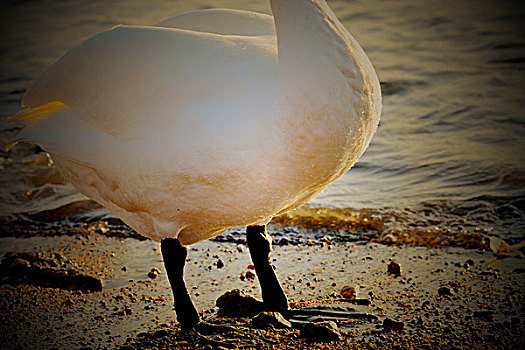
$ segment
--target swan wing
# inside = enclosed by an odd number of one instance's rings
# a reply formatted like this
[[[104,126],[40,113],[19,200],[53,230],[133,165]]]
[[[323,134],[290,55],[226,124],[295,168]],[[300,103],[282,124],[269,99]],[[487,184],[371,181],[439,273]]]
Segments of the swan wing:
[[[222,106],[225,110],[242,95],[259,96],[258,103],[267,96],[274,97],[265,90],[276,88],[277,55],[275,37],[267,36],[243,36],[221,35],[172,28],[119,26],[89,39],[70,51],[44,73],[25,94],[22,104],[33,109],[54,101],[60,101],[86,122],[114,136],[131,136],[135,130],[145,127],[163,129],[176,127],[204,109],[206,118],[217,118],[226,117],[222,112],[216,115],[209,110],[214,106]],[[245,112],[252,110],[254,106],[245,106]],[[242,118],[242,111],[236,116]]]
[[[254,12],[238,10],[224,9],[209,9],[205,10],[195,11],[183,14],[170,18],[155,25],[159,27],[175,28],[203,32],[225,35],[260,36],[265,36],[267,35],[275,37],[276,34],[273,16]]]

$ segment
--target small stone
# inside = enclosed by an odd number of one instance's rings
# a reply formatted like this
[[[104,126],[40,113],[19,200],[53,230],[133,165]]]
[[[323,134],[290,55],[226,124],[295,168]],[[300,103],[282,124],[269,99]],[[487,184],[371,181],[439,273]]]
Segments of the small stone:
[[[24,259],[20,258],[16,258],[11,264],[11,268],[14,269],[23,270],[30,269],[31,267],[31,263],[28,261]]]
[[[382,239],[383,243],[388,244],[392,244],[397,242],[397,237],[391,234],[387,234],[382,237]]]
[[[255,274],[253,272],[249,271],[247,271],[245,275],[246,280],[250,281],[254,281],[255,279]]]
[[[53,256],[55,259],[60,261],[65,259],[63,255],[61,253],[57,252],[56,251],[53,255]]]
[[[404,323],[401,321],[397,321],[389,318],[385,318],[385,319],[383,322],[383,326],[385,329],[389,329],[399,331],[403,330],[404,326]]]
[[[497,237],[493,236],[490,239],[489,245],[491,249],[497,256],[499,254],[506,255],[504,254],[510,251],[510,247],[507,242]]]
[[[263,303],[253,297],[246,294],[238,289],[237,289],[227,292],[222,295],[217,299],[216,304],[219,309],[219,314],[224,316],[245,317],[251,316],[256,314],[263,310]]]
[[[310,322],[305,324],[302,328],[300,332],[300,336],[307,339],[308,341],[317,342],[322,342],[339,341],[341,338],[341,336],[336,323],[333,321],[324,321],[322,322]]]
[[[168,331],[165,329],[161,329],[156,331],[152,334],[153,339],[154,338],[160,338],[164,337],[168,335]]]
[[[396,262],[393,261],[388,264],[387,271],[388,273],[397,277],[401,275],[401,265]]]
[[[266,328],[271,327],[279,329],[290,328],[292,327],[291,323],[282,316],[279,312],[275,312],[263,311],[258,314],[251,320],[252,324],[255,328]]]
[[[28,261],[31,262],[33,262],[37,260],[37,256],[35,252],[20,252],[16,254],[17,257]]]
[[[83,292],[88,292],[101,291],[103,288],[101,279],[86,274],[82,271],[78,270],[78,267],[70,262],[64,262],[63,256],[57,253],[53,253],[41,252],[37,254],[32,252],[22,252],[17,254],[9,253],[4,256],[0,265],[0,274],[10,278],[10,283],[18,283],[31,284],[37,286],[70,290],[79,290]]]
[[[217,268],[220,269],[224,267],[224,262],[220,259],[218,259],[216,263]]]
[[[152,268],[150,272],[148,273],[148,277],[152,279],[154,279],[160,274],[160,270],[156,268]]]
[[[288,239],[283,237],[283,238],[280,239],[278,245],[285,246],[285,245],[289,245],[290,243]]]
[[[131,308],[127,307],[122,310],[117,310],[115,314],[119,316],[133,315],[133,310]]]
[[[441,296],[453,296],[454,294],[453,290],[450,288],[445,286],[438,288],[438,294]]]
[[[344,298],[349,300],[353,300],[357,298],[357,288],[355,287],[349,286],[345,286],[341,288],[340,295]]]

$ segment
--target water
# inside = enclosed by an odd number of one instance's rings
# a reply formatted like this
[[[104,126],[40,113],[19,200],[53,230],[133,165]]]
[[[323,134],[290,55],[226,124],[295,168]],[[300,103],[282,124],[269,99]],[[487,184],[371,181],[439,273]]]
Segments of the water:
[[[354,168],[333,184],[310,204],[315,207],[330,207],[337,214],[354,207],[356,216],[367,212],[362,208],[372,208],[375,216],[382,217],[391,230],[433,230],[449,235],[471,234],[500,236],[513,241],[525,239],[525,98],[525,40],[524,36],[525,6],[519,1],[406,1],[329,1],[330,6],[366,51],[377,70],[383,89],[383,111],[381,123],[369,149]],[[270,13],[268,1],[205,1],[69,1],[48,1],[14,1],[3,3],[0,8],[0,116],[4,118],[20,109],[19,104],[23,92],[40,73],[74,45],[94,34],[119,23],[144,25],[154,23],[181,12],[208,7],[231,7]],[[10,152],[0,154],[0,213],[8,221],[86,199],[69,185],[63,183],[45,153],[30,145],[20,145]],[[3,143],[14,130],[3,126],[0,137]],[[334,216],[330,214],[326,220],[327,227]]]

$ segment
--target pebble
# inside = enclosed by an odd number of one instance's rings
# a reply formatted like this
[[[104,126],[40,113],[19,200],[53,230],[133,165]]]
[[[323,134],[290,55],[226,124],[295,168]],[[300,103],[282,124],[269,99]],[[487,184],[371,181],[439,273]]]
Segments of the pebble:
[[[254,281],[255,277],[256,277],[254,273],[250,271],[247,271],[245,275],[246,280],[250,281]]]
[[[7,253],[2,260],[0,266],[0,275],[4,277],[2,283],[18,284],[22,283],[51,288],[57,288],[69,290],[78,290],[84,292],[95,292],[103,290],[102,279],[88,275],[81,271],[74,265],[65,261],[62,255],[57,253],[48,253],[20,252],[15,254],[11,253]]]
[[[152,268],[150,272],[148,273],[148,277],[152,279],[154,279],[160,274],[160,270],[156,268]]]
[[[224,267],[224,262],[220,259],[218,259],[216,263],[217,268],[220,269]]]
[[[258,328],[265,328],[272,327],[278,329],[283,329],[292,327],[291,323],[287,320],[278,312],[263,311],[258,314],[252,318],[251,322],[253,327]]]
[[[146,332],[142,332],[138,334],[137,333],[137,338],[151,338],[151,333]]]
[[[473,266],[475,264],[474,260],[470,259],[468,259],[467,261],[466,259],[465,265],[468,266]]]
[[[350,300],[351,303],[357,305],[364,305],[366,306],[371,305],[371,301],[368,299],[359,299],[355,298],[357,299]]]
[[[152,334],[153,339],[154,338],[160,338],[164,337],[168,335],[168,331],[165,329],[161,329],[156,331]]]
[[[235,289],[225,293],[219,297],[216,301],[216,305],[219,309],[219,313],[225,316],[231,316],[246,317],[251,316],[263,311],[263,303],[251,296],[246,294],[239,289]]]
[[[388,264],[387,271],[388,273],[397,277],[401,275],[401,265],[398,263],[393,261]]]
[[[451,288],[444,286],[439,288],[438,289],[438,294],[441,296],[453,296],[454,294],[453,290]]]
[[[290,241],[286,238],[284,237],[280,239],[278,243],[278,245],[283,246],[289,245],[290,243]]]
[[[302,328],[300,332],[300,336],[310,341],[317,342],[323,342],[338,341],[341,339],[341,335],[338,329],[337,324],[333,321],[324,321],[322,322],[310,322],[305,324]]]
[[[115,314],[119,316],[131,315],[133,314],[133,310],[131,308],[127,307],[122,310],[118,310]]]
[[[389,329],[399,331],[403,330],[404,326],[404,324],[402,321],[398,321],[391,319],[387,317],[383,322],[383,326],[385,329]]]
[[[31,263],[25,259],[17,258],[12,262],[11,267],[14,269],[28,269],[31,267]]]
[[[357,298],[357,290],[355,287],[349,286],[345,286],[341,288],[340,294],[341,296],[346,299],[353,300]]]

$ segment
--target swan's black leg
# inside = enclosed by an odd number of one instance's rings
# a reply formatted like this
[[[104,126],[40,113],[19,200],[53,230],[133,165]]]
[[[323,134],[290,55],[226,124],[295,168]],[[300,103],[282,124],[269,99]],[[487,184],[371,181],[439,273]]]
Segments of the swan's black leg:
[[[301,309],[288,309],[288,303],[287,298],[278,280],[274,270],[270,263],[271,239],[267,234],[265,226],[247,226],[247,238],[250,254],[260,283],[263,300],[265,308],[269,311],[278,311],[291,322],[294,327],[300,327],[306,322],[326,320],[341,321],[347,321],[353,319],[362,319],[372,321],[377,319],[377,317],[366,312],[366,308],[361,312],[354,308],[341,305],[318,305],[314,307],[308,307]]]
[[[271,240],[266,231],[266,226],[247,226],[247,240],[252,261],[254,265],[261,288],[262,296],[265,308],[269,311],[284,311],[288,309],[288,303],[287,298],[278,280],[274,270],[270,262]]]
[[[175,311],[182,330],[185,331],[194,328],[200,320],[200,318],[190,298],[183,278],[184,268],[186,261],[187,253],[187,249],[182,245],[178,239],[172,239],[168,238],[161,241],[161,249],[168,278],[173,291],[175,308]]]
[[[186,287],[183,277],[187,254],[187,249],[182,245],[178,239],[168,239],[161,240],[161,249],[167,274],[174,296],[175,311],[183,332],[189,340],[200,343],[206,343],[214,346],[233,347],[237,347],[237,339],[234,342],[215,340],[201,334],[214,335],[235,331],[232,327],[228,326],[210,324],[201,320],[194,305],[191,300]]]

